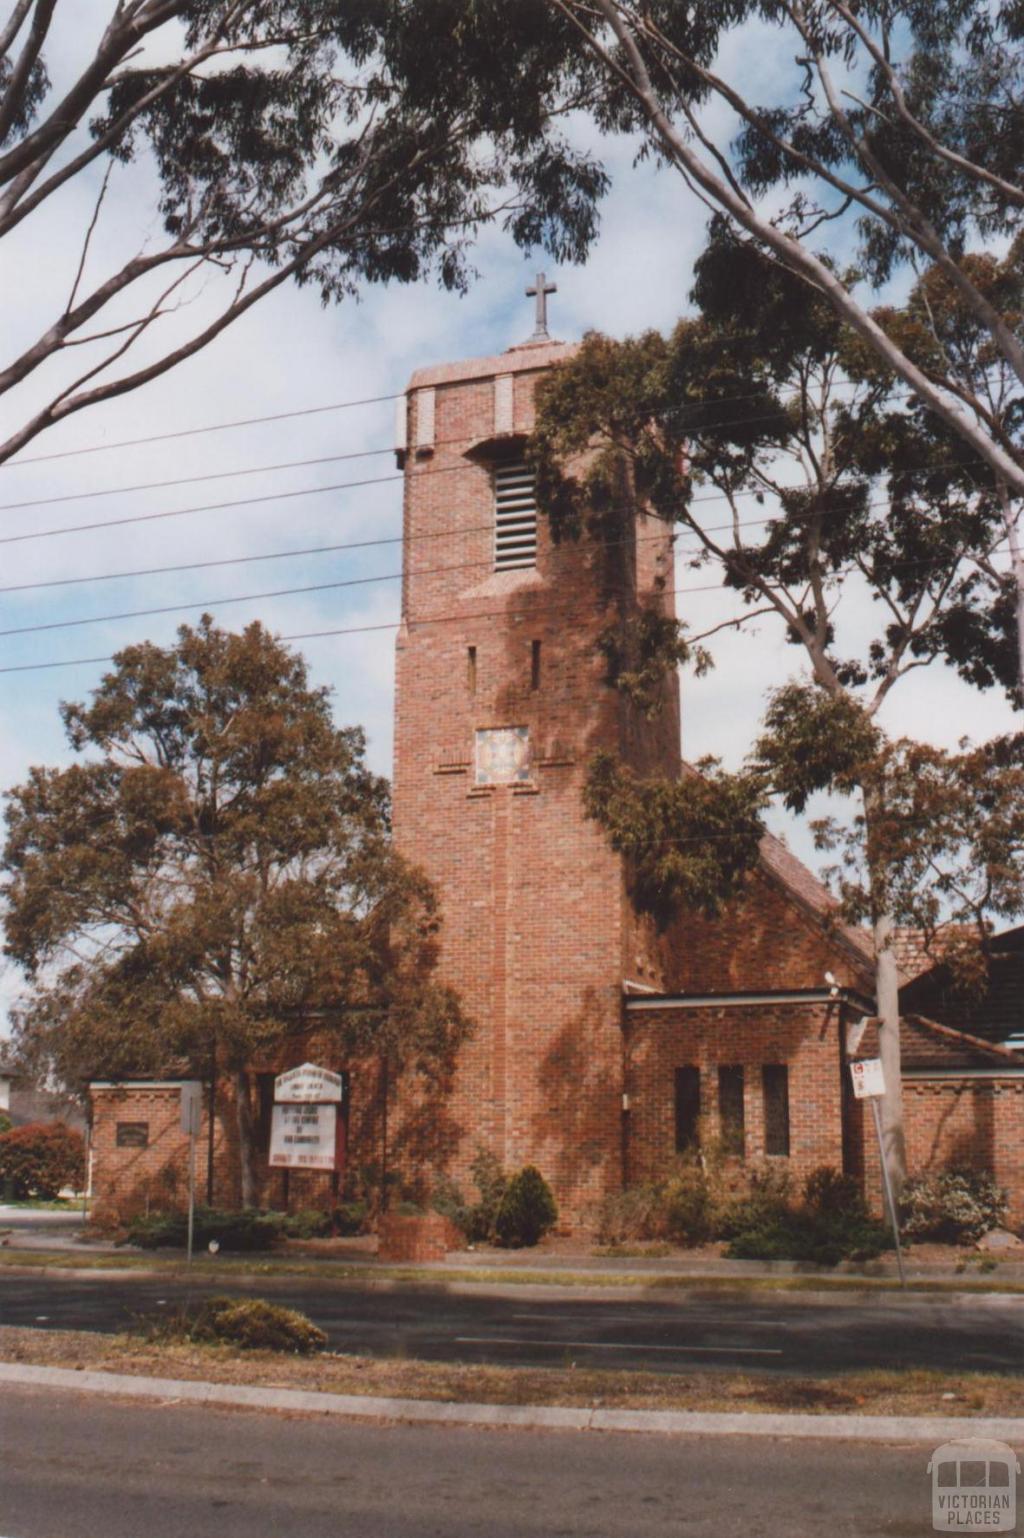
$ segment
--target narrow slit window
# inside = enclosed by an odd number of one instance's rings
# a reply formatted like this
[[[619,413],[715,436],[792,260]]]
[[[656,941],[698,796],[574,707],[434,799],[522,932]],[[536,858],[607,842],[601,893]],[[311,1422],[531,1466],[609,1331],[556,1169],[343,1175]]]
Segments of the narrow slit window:
[[[766,1155],[788,1156],[790,1152],[790,1134],[788,1068],[783,1064],[765,1064],[762,1068],[762,1080]]]
[[[537,540],[537,520],[533,472],[524,464],[518,462],[497,467],[494,474],[495,518],[495,570],[504,570],[536,566]]]
[[[675,1151],[681,1153],[699,1146],[700,1138],[701,1090],[699,1066],[689,1065],[675,1068]]]
[[[718,1073],[718,1088],[720,1135],[724,1151],[728,1154],[742,1158],[745,1150],[744,1071],[742,1065],[719,1066]]]
[[[533,640],[531,644],[531,689],[535,691],[539,689],[541,678],[541,641]]]
[[[469,646],[467,650],[467,683],[468,691],[472,694],[476,692],[477,682],[477,648],[474,646]]]

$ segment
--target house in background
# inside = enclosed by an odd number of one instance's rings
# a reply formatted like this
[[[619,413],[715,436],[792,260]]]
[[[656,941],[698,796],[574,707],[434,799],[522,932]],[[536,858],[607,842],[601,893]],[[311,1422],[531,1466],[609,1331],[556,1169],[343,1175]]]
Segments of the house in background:
[[[37,1122],[61,1121],[85,1135],[86,1119],[79,1102],[69,1095],[41,1086],[23,1073],[11,1061],[0,1058],[0,1113],[8,1116],[15,1127]]]

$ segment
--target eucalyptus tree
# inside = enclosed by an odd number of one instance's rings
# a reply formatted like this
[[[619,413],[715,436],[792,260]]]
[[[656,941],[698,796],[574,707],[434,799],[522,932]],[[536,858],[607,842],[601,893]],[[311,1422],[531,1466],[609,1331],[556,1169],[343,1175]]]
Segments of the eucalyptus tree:
[[[930,898],[913,898],[906,847],[895,838],[908,800],[909,746],[888,743],[876,718],[899,681],[931,661],[950,660],[981,682],[986,666],[1013,682],[1013,642],[991,634],[989,568],[1003,536],[1000,499],[984,466],[964,467],[930,413],[908,412],[887,370],[865,365],[858,341],[829,304],[720,223],[695,272],[696,315],[681,321],[669,338],[653,332],[619,344],[595,335],[541,387],[533,447],[541,503],[558,538],[588,538],[624,552],[638,506],[674,525],[685,539],[685,569],[715,571],[736,597],[736,626],[775,619],[806,660],[806,677],[775,689],[762,732],[743,771],[730,775],[711,762],[676,783],[637,781],[606,755],[592,762],[586,789],[587,807],[633,861],[637,895],[662,918],[686,905],[711,910],[734,893],[755,861],[761,814],[773,794],[802,811],[815,790],[859,796],[863,809],[854,832],[863,880],[848,863],[843,895],[851,918],[869,918],[874,937],[877,1005],[888,1087],[883,1122],[895,1168],[903,1167],[895,929],[900,920],[935,924],[938,894],[959,913],[957,891],[947,878],[965,854],[961,839],[914,867]],[[658,709],[663,671],[689,660],[706,667],[708,634],[691,635],[656,593],[638,617],[612,610],[601,644],[612,682],[642,710]],[[868,643],[848,640],[856,593],[876,617]],[[838,830],[821,826],[821,843],[835,844]],[[953,820],[935,818],[932,833],[952,830]]]
[[[16,264],[34,270],[21,292],[34,320],[43,277],[51,279],[37,331],[0,369],[5,429],[0,462],[67,416],[138,388],[202,350],[261,300],[290,279],[312,289],[325,304],[342,300],[369,282],[411,282],[433,273],[450,288],[469,282],[468,246],[481,222],[499,219],[522,247],[542,244],[559,259],[580,257],[591,237],[605,175],[590,155],[571,146],[560,120],[588,100],[587,70],[563,68],[568,22],[550,17],[541,0],[439,6],[435,0],[363,0],[87,0],[9,0],[0,15],[0,242],[14,283]],[[61,242],[53,244],[54,217],[60,217]]]

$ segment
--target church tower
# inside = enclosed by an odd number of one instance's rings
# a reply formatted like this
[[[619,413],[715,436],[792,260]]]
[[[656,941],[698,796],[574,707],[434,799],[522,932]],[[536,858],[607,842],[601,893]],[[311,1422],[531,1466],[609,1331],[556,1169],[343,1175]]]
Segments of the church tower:
[[[403,613],[397,648],[394,810],[396,845],[435,882],[443,907],[440,976],[459,990],[477,1031],[463,1051],[450,1096],[437,1116],[435,1158],[462,1181],[481,1146],[510,1170],[534,1162],[551,1183],[563,1212],[570,1216],[621,1184],[624,1132],[623,997],[626,980],[654,989],[666,986],[655,937],[632,911],[623,861],[583,810],[582,791],[589,759],[606,748],[641,772],[679,772],[678,689],[674,678],[660,717],[644,722],[610,683],[596,641],[614,614],[643,605],[672,613],[672,537],[661,522],[641,517],[629,526],[627,549],[610,553],[587,541],[554,543],[536,506],[523,448],[533,422],[536,383],[575,349],[546,337],[543,276],[538,277],[538,329],[530,341],[497,356],[427,367],[414,375],[402,404],[399,458],[405,469]]]

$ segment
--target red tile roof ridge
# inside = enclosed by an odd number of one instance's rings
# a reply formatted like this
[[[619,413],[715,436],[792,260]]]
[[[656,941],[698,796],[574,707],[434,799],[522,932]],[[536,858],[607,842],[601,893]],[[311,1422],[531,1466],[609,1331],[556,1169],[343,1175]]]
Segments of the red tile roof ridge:
[[[970,1047],[987,1053],[1002,1060],[1021,1066],[1024,1060],[1021,1053],[1013,1049],[983,1039],[954,1027],[948,1026],[916,1013],[908,1013],[901,1017],[909,1023],[920,1026],[944,1038],[963,1043]]]

